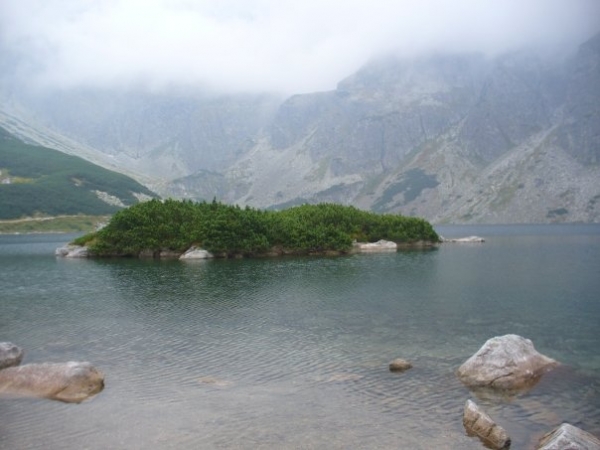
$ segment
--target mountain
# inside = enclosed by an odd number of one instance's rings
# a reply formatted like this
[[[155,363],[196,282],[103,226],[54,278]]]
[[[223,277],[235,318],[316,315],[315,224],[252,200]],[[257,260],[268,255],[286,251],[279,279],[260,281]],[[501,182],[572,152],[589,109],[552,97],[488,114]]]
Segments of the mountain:
[[[439,55],[409,61],[391,58],[371,62],[358,72],[340,83],[335,91],[292,97],[282,104],[263,141],[224,175],[236,186],[244,180],[249,189],[240,197],[232,196],[231,201],[281,207],[301,202],[336,201],[382,212],[397,212],[424,217],[437,223],[505,223],[600,222],[600,169],[598,162],[600,121],[598,115],[599,72],[597,38],[581,46],[577,55],[564,59],[529,51],[517,52],[489,60],[477,55]]]
[[[280,103],[279,97],[266,95],[209,96],[175,90],[157,94],[135,90],[81,89],[24,92],[21,87],[5,93],[4,120],[0,111],[0,123],[24,139],[38,142],[53,133],[61,137],[62,151],[79,153],[87,159],[93,154],[98,164],[124,171],[149,184],[192,174],[199,170],[223,171],[254,146],[254,138],[263,126],[269,122]],[[77,145],[64,148],[64,140],[80,144],[81,150],[76,150]],[[19,127],[13,126],[19,119],[21,123]]]
[[[65,154],[59,151],[44,147],[26,144],[3,128],[0,128],[0,219],[16,219],[24,217],[86,214],[87,215],[103,215],[110,214],[125,206],[134,204],[144,199],[156,197],[154,193],[127,176],[94,165],[78,157]]]
[[[164,196],[209,200],[215,197],[223,201],[266,208],[279,208],[300,203],[337,202],[372,210],[422,216],[436,223],[501,223],[600,222],[600,33],[571,52],[521,50],[490,58],[477,54],[436,54],[408,59],[389,55],[372,61],[344,80],[332,91],[290,96],[287,100],[270,95],[205,96],[194,92],[174,91],[155,93],[113,90],[75,89],[23,95],[21,90],[5,90],[0,124],[28,123],[29,129],[21,125],[22,136],[36,142],[51,135],[81,145],[87,159],[95,158],[99,164],[129,173]],[[77,145],[68,145],[70,151],[77,152]]]

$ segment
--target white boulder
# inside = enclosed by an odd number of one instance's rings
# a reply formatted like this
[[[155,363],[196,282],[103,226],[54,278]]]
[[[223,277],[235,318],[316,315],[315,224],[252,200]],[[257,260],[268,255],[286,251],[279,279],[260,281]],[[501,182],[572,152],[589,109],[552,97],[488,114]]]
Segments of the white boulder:
[[[373,243],[354,242],[353,247],[354,251],[361,252],[378,252],[397,251],[398,246],[395,242],[384,240],[383,239]]]
[[[468,236],[470,237],[456,238],[447,238],[441,237],[442,242],[447,243],[481,243],[485,242],[485,239],[481,237],[477,236]]]
[[[54,255],[67,258],[86,258],[90,255],[87,247],[83,246],[69,244],[62,247],[57,248]]]
[[[104,375],[88,362],[68,362],[66,363],[52,363],[30,364],[0,370],[0,394],[25,397],[40,397],[70,403],[78,403],[100,392],[104,387]]]
[[[196,247],[192,247],[179,257],[180,260],[191,260],[206,259],[210,259],[214,257],[214,255],[206,250]]]
[[[464,384],[470,387],[485,387],[506,390],[524,390],[534,385],[544,373],[557,366],[558,362],[537,352],[530,340],[517,335],[510,334],[489,339],[478,351],[459,367],[457,375]]]
[[[567,423],[563,423],[551,432],[542,437],[536,450],[600,450],[600,440],[591,434]]]

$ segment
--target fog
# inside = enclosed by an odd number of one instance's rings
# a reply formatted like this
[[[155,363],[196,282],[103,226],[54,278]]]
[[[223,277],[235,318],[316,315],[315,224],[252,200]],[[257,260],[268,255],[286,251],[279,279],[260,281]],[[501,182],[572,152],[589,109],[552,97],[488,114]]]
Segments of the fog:
[[[372,57],[392,52],[406,57],[429,52],[482,52],[491,55],[521,47],[571,45],[582,42],[600,30],[600,0],[433,0],[412,1],[390,0],[85,0],[0,0],[0,50],[4,76],[16,77],[33,85],[66,88],[77,86],[141,86],[152,89],[176,86],[190,86],[218,92],[246,92],[269,91],[289,94],[332,89],[339,80],[350,74]]]

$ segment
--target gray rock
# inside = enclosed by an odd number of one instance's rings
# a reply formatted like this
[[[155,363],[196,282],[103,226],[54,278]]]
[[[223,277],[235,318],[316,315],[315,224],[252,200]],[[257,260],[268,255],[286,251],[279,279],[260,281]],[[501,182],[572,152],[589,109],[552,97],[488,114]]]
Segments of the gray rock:
[[[0,369],[2,369],[13,366],[17,366],[21,363],[23,356],[23,350],[17,346],[9,342],[0,342]]]
[[[558,365],[556,361],[541,354],[536,351],[531,341],[517,335],[506,335],[504,336],[491,338],[482,346],[480,350],[459,367],[457,375],[464,384],[470,387],[484,387],[505,390],[525,390],[533,386],[543,374]]]
[[[70,403],[78,403],[100,392],[104,387],[104,375],[88,362],[68,362],[66,363],[53,363],[31,364],[15,367],[10,367],[0,371],[0,394],[24,397],[40,397]]]
[[[442,242],[447,243],[481,243],[485,242],[485,239],[481,237],[475,236],[468,236],[470,237],[458,238],[442,238]]]
[[[383,239],[373,243],[367,243],[357,242],[353,243],[353,250],[357,252],[381,252],[396,251],[398,247],[395,242],[387,241]]]
[[[206,250],[196,247],[192,247],[179,257],[180,260],[190,260],[205,259],[209,259],[214,257],[214,255]]]
[[[471,400],[467,400],[464,410],[463,419],[463,424],[466,430],[469,435],[476,436],[487,446],[497,450],[510,448],[511,440],[506,431],[496,423]]]
[[[88,248],[84,246],[74,245],[69,244],[62,247],[57,248],[54,255],[67,258],[85,258],[89,256],[89,252]]]
[[[600,440],[591,434],[567,423],[563,423],[551,432],[542,437],[536,450],[600,450]]]
[[[393,372],[398,372],[407,370],[413,367],[411,363],[403,359],[399,358],[398,358],[394,360],[389,364],[389,370]]]

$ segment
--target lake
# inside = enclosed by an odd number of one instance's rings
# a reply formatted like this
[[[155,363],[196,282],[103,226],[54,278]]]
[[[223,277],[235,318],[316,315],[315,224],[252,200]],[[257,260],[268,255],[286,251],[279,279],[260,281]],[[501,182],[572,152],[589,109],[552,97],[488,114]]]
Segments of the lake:
[[[445,244],[434,250],[330,257],[292,257],[182,262],[123,259],[89,260],[56,259],[54,250],[74,237],[61,235],[0,235],[0,341],[11,341],[25,349],[24,362],[90,361],[106,375],[106,389],[91,400],[75,405],[40,399],[0,398],[0,449],[153,449],[206,448],[229,449],[435,449],[482,449],[479,440],[466,436],[461,420],[465,401],[472,398],[509,432],[515,449],[532,449],[541,435],[565,421],[600,436],[600,225],[549,225],[545,226],[488,226],[436,227],[445,237],[477,235],[487,238],[484,244]],[[538,351],[564,364],[546,377],[529,392],[511,399],[478,398],[457,380],[454,371],[490,337],[511,333],[531,339]],[[404,373],[390,373],[388,363],[398,357],[410,360],[415,367]]]

